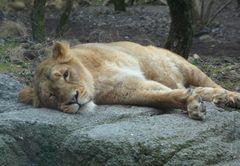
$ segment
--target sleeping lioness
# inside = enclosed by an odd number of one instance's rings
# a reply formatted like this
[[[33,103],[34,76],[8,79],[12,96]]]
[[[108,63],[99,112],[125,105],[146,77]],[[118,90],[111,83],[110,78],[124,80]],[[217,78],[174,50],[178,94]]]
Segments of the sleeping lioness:
[[[189,115],[190,118],[201,120],[205,118],[206,113],[206,109],[202,100],[209,101],[218,104],[223,104],[232,107],[240,108],[240,93],[228,91],[219,86],[196,67],[181,57],[170,51],[152,46],[143,46],[135,43],[129,42],[97,43],[82,44],[71,47],[65,43],[57,42],[54,47],[52,57],[45,60],[38,65],[34,78],[33,87],[25,87],[19,94],[19,100],[24,103],[31,104],[36,107],[40,106],[58,109],[67,113],[75,113],[93,102],[97,104],[114,104],[135,105],[140,106],[180,108]]]

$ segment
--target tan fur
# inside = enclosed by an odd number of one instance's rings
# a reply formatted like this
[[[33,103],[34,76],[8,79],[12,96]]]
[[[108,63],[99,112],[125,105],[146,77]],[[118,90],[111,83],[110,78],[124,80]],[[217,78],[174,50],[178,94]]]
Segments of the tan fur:
[[[206,113],[204,105],[201,99],[213,102],[217,104],[226,104],[233,107],[240,107],[240,94],[235,92],[231,92],[224,89],[215,83],[196,67],[191,64],[181,57],[167,50],[151,46],[144,46],[130,42],[98,43],[83,44],[75,46],[71,48],[66,44],[57,41],[53,50],[53,56],[43,61],[37,68],[32,89],[27,88],[20,92],[19,97],[20,101],[28,104],[30,100],[34,106],[40,106],[56,108],[62,111],[71,113],[79,110],[81,106],[86,105],[92,100],[97,104],[125,104],[142,106],[180,108],[187,112],[190,118],[197,119],[204,119]],[[195,86],[195,90],[187,89],[190,86]]]

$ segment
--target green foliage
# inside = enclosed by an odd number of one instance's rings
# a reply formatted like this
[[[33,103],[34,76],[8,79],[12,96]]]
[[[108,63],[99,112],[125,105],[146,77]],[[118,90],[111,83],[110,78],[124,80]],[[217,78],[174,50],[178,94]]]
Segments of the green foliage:
[[[0,73],[11,73],[19,75],[20,74],[24,71],[22,70],[27,70],[28,66],[29,66],[29,62],[25,62],[24,60],[13,61],[12,59],[14,56],[18,56],[18,52],[13,50],[20,48],[20,44],[16,41],[6,41],[4,44],[0,45]]]
[[[16,65],[9,63],[0,63],[0,73],[12,73],[17,74],[20,70],[21,72],[21,68],[22,69],[20,65]]]
[[[239,72],[240,70],[239,68],[240,64],[238,63],[232,63],[231,61],[228,63],[222,63],[222,59],[218,58],[217,58],[206,61],[202,61],[194,59],[190,60],[192,61],[190,62],[198,67],[205,73],[212,78],[212,79],[225,88],[231,90],[235,90],[235,88],[239,86],[240,82],[240,76]]]
[[[3,73],[10,70],[11,69],[10,66],[11,65],[0,63],[0,73]]]
[[[2,58],[2,55],[7,51],[10,49],[16,48],[16,47],[20,45],[18,43],[14,41],[9,41],[11,42],[7,42],[1,45],[0,46],[0,58]]]
[[[0,0],[0,10],[3,10],[6,6],[7,0]]]

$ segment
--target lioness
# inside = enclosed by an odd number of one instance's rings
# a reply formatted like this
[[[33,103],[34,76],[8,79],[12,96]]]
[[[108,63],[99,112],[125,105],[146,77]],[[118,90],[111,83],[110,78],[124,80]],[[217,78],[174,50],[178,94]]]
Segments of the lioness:
[[[67,113],[73,113],[90,104],[92,101],[97,104],[120,104],[144,106],[180,108],[186,112],[190,118],[201,120],[205,118],[206,110],[202,100],[210,101],[216,104],[224,104],[231,107],[240,108],[240,93],[228,91],[219,86],[196,67],[181,57],[170,51],[152,46],[143,46],[135,43],[129,42],[97,43],[81,44],[70,48],[69,44],[57,42],[54,47],[52,57],[46,59],[38,65],[34,78],[33,87],[25,87],[19,94],[19,100],[24,103],[31,104],[36,107],[42,106],[45,107],[55,108]],[[189,88],[190,86],[195,88]]]

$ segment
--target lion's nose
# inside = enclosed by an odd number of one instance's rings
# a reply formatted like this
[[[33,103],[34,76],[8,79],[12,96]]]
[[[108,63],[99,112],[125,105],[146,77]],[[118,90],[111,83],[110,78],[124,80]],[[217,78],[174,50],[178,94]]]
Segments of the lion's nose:
[[[78,101],[79,91],[77,89],[76,92],[75,97],[76,101]]]

